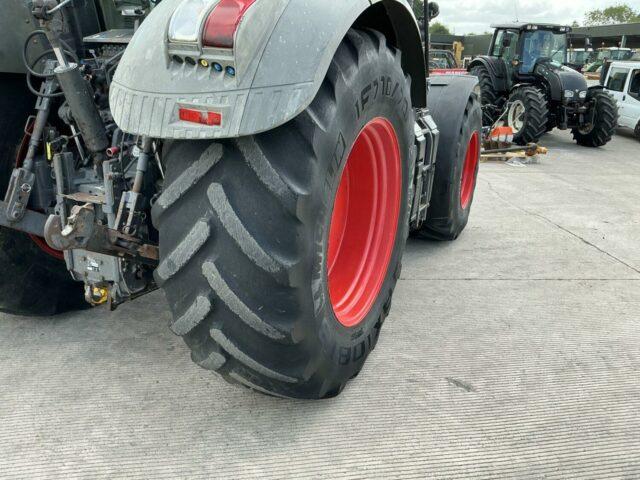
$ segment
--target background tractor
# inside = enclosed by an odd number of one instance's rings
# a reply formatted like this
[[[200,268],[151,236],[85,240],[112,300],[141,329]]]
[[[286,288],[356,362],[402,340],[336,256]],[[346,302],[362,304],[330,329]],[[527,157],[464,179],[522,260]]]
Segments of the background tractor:
[[[439,50],[429,49],[429,71],[431,75],[456,75],[467,74],[467,70],[461,67],[458,61],[452,52],[448,50]]]
[[[617,107],[614,99],[599,86],[588,87],[585,78],[579,73],[564,65],[567,60],[567,36],[572,28],[566,26],[524,23],[494,25],[495,31],[488,56],[476,57],[469,67],[471,73],[479,78],[482,95],[484,126],[491,126],[498,123],[512,127],[515,134],[514,141],[523,145],[538,141],[543,134],[555,128],[572,130],[573,136],[579,145],[593,147],[603,146],[610,141],[617,125]]]
[[[567,60],[566,65],[571,68],[579,72],[582,72],[584,67],[589,64],[594,60],[596,56],[596,52],[591,48],[571,48],[567,53]]]
[[[634,52],[631,48],[609,47],[603,47],[598,49],[594,56],[595,57],[584,66],[583,72],[588,73],[599,73],[604,64],[608,61],[623,61],[630,60],[634,57]]]
[[[4,0],[11,4],[2,18],[0,68],[0,183],[3,189],[0,206],[0,310],[19,315],[46,315],[77,308],[83,297],[93,306],[122,304],[161,287],[172,313],[171,330],[185,339],[194,362],[232,382],[269,394],[302,399],[336,396],[360,370],[375,345],[390,308],[408,234],[443,241],[456,239],[468,224],[479,166],[482,114],[474,76],[426,78],[427,58],[411,6],[404,0],[305,0],[164,0],[160,2],[120,2],[80,0]],[[427,4],[424,18],[433,18],[436,6]]]

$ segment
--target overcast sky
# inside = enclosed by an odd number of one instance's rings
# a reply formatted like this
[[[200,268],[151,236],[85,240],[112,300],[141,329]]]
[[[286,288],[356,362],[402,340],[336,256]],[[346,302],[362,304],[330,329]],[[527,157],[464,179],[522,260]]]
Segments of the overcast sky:
[[[489,30],[489,24],[497,22],[512,21],[516,19],[516,4],[518,13],[519,21],[531,21],[570,24],[575,20],[583,24],[585,13],[590,10],[614,5],[625,1],[623,0],[493,0],[488,1],[474,0],[438,0],[441,12],[438,20],[446,25],[457,34],[476,33],[482,33]],[[626,0],[627,4],[640,11],[640,0]]]

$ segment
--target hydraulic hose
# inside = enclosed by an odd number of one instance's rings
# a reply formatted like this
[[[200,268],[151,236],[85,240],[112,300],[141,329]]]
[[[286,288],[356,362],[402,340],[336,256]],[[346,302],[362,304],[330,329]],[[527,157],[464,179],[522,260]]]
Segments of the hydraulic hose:
[[[28,49],[30,42],[35,36],[40,35],[46,36],[46,32],[43,30],[35,30],[28,35],[24,43],[22,51],[22,60],[27,71],[26,80],[27,86],[31,93],[39,97],[46,98],[58,98],[63,96],[64,92],[59,92],[47,94],[41,92],[33,86],[32,77],[44,79],[53,77],[55,73],[45,73],[39,72],[34,69],[37,64],[43,59],[50,55],[55,54],[54,49],[48,49],[43,52],[32,62],[29,61],[28,56]],[[78,63],[79,61],[78,57],[64,40],[60,40],[60,41],[64,48],[63,50],[64,54],[68,56]]]

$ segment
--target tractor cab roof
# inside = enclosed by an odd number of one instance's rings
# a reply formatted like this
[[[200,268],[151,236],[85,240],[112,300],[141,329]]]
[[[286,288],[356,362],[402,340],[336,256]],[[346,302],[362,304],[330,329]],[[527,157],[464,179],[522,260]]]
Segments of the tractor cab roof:
[[[543,24],[541,23],[521,22],[512,22],[514,23],[495,24],[491,25],[491,28],[496,29],[500,29],[521,30],[525,31],[532,30],[549,30],[562,33],[568,33],[572,31],[572,27],[564,25],[547,23]]]

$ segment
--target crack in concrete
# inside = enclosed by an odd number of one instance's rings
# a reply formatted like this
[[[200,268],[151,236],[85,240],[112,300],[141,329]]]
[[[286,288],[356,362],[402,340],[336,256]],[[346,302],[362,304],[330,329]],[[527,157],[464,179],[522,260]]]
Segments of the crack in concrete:
[[[537,217],[579,240],[585,244],[593,248],[617,262],[625,266],[636,273],[640,275],[640,269],[633,266],[618,257],[587,240],[578,234],[555,222],[549,218],[535,211],[531,211],[512,202],[495,189],[489,180],[483,179],[486,183],[492,193],[498,198],[509,205],[530,216]]]
[[[469,393],[473,392],[477,392],[476,391],[475,387],[471,384],[451,377],[445,377],[445,379],[448,383]]]

